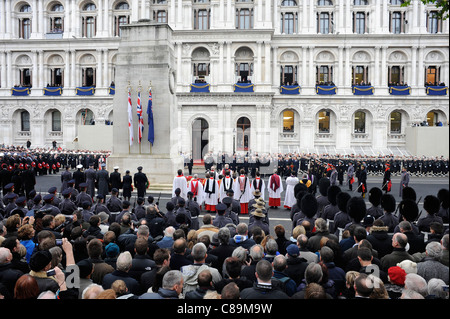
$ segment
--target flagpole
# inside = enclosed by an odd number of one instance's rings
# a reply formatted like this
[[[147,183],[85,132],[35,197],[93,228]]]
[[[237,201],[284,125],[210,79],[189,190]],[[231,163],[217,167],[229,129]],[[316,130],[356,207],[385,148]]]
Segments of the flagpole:
[[[127,102],[129,97],[129,96],[131,93],[131,88],[132,90],[131,86],[130,81],[128,81],[127,92],[128,92],[127,95]],[[131,154],[131,147],[130,142],[128,142],[129,148],[129,154]],[[130,140],[130,135],[129,138]]]
[[[138,125],[138,130],[139,148],[139,154],[141,154],[141,140],[140,136],[142,136],[141,125],[142,109],[142,102],[141,98],[139,102],[140,104],[141,110],[141,114],[138,120],[139,120]],[[139,81],[138,91],[140,95],[140,93],[142,88],[140,80]]]
[[[149,86],[147,91],[150,92],[151,92],[152,85],[152,81],[150,81]],[[150,144],[150,155],[152,155],[152,143],[148,143]],[[152,91],[152,95],[153,96],[153,93]],[[152,97],[152,99],[154,98]]]

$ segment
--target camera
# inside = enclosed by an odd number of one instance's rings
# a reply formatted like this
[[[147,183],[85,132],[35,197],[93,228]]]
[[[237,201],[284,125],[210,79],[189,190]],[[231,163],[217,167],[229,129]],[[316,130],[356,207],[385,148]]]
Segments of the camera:
[[[51,269],[46,272],[46,273],[48,277],[56,275],[56,273],[55,269]]]
[[[62,244],[62,239],[56,239],[56,244],[57,246],[61,246]]]

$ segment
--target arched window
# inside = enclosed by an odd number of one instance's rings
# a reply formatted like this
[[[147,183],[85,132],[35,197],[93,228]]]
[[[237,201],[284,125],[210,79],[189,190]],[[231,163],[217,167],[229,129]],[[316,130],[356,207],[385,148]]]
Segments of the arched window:
[[[399,6],[403,4],[405,2],[402,0],[391,0],[390,3],[392,5],[397,5]]]
[[[20,12],[24,13],[28,13],[32,12],[31,6],[27,4],[23,5],[20,9]]]
[[[402,119],[402,115],[400,112],[396,111],[395,111],[390,114],[390,133],[393,134],[401,134],[402,130],[402,124],[401,126]]]
[[[96,9],[96,7],[94,3],[89,3],[87,4],[83,7],[83,11],[95,11]]]
[[[319,133],[330,133],[330,112],[325,110],[323,110],[318,113],[318,127]]]
[[[52,7],[51,11],[56,12],[63,12],[64,10],[64,8],[62,4],[56,4]]]
[[[319,0],[317,5],[320,6],[333,6],[333,2],[330,0]]]
[[[281,4],[281,6],[296,6],[297,4],[295,0],[283,0]]]
[[[366,113],[362,111],[356,111],[354,115],[354,133],[365,133],[366,129],[365,124],[366,126]]]
[[[283,111],[283,132],[289,133],[293,133],[294,131],[294,111],[290,110],[287,110]]]
[[[363,6],[368,5],[368,1],[366,0],[355,0],[354,3],[355,6]]]
[[[249,150],[250,142],[250,131],[251,125],[250,120],[246,117],[242,117],[238,119],[237,124],[237,137],[236,135],[237,140],[236,142],[238,151],[247,151]]]
[[[130,9],[128,3],[126,2],[120,2],[120,3],[116,5],[115,10],[128,10]]]

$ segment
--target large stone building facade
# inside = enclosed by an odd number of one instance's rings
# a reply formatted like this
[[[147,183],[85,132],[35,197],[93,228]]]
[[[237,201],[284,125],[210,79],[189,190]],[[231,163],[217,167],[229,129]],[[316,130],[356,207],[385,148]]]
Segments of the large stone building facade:
[[[121,26],[145,20],[168,24],[173,31],[170,41],[175,57],[173,86],[177,108],[177,124],[170,128],[177,137],[176,152],[191,153],[196,160],[208,152],[269,152],[366,153],[371,155],[381,153],[408,154],[406,129],[424,121],[431,125],[448,125],[449,105],[447,87],[449,80],[449,20],[439,20],[436,7],[414,0],[407,6],[402,6],[402,0],[29,0],[0,0],[0,143],[18,145],[30,140],[33,146],[49,146],[53,140],[68,148],[79,147],[82,126],[95,124],[98,131],[114,123],[113,106],[116,57],[121,41]]]

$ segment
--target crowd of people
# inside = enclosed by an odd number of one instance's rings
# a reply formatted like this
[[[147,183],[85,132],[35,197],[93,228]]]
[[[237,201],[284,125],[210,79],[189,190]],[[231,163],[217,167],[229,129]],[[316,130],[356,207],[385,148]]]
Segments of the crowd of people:
[[[196,175],[185,177],[181,168],[174,177],[172,198],[161,208],[158,200],[144,193],[149,181],[140,166],[134,177],[127,173],[114,184],[109,173],[109,183],[104,185],[98,176],[104,169],[104,162],[94,169],[96,161],[88,162],[88,169],[77,163],[75,173],[70,173],[70,165],[66,165],[67,177],[61,172],[61,199],[56,196],[57,184],[43,196],[32,189],[20,194],[11,180],[3,189],[0,235],[0,297],[7,299],[354,299],[362,298],[383,299],[448,299],[449,268],[448,263],[448,189],[442,189],[436,194],[428,194],[423,201],[424,214],[420,214],[414,187],[402,187],[402,199],[398,205],[392,195],[378,187],[373,187],[354,197],[340,188],[335,167],[328,159],[324,175],[317,175],[316,190],[307,173],[293,183],[286,183],[286,191],[291,198],[284,198],[284,207],[290,211],[292,230],[270,221],[270,209],[281,206],[281,178],[275,166],[266,184],[257,169],[253,179],[243,167],[236,171],[226,162],[220,169],[213,164],[201,181]],[[128,184],[137,187],[137,200],[132,204],[125,188],[126,176]],[[93,170],[96,178],[89,180],[89,169]],[[242,214],[249,218],[248,222],[240,221]],[[363,197],[367,192],[370,208]],[[295,177],[297,172],[291,169],[290,176]]]

